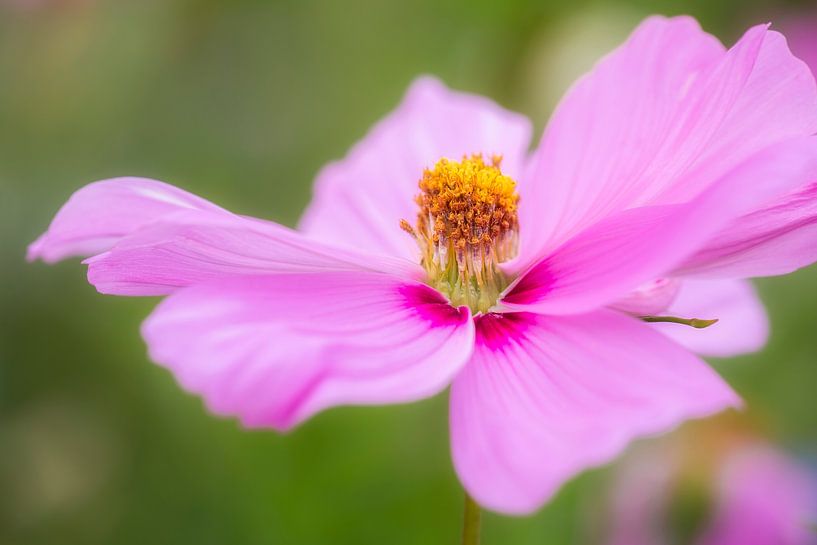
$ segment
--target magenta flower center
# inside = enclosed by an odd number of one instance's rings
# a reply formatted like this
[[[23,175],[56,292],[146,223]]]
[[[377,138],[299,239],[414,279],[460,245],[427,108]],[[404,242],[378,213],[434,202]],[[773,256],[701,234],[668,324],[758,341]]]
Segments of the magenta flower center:
[[[454,306],[466,305],[475,313],[485,312],[495,305],[499,295],[510,281],[497,265],[514,257],[517,251],[519,226],[517,212],[519,199],[515,181],[500,171],[501,156],[494,156],[489,164],[484,161],[481,153],[463,157],[460,163],[441,158],[432,169],[425,169],[419,183],[420,192],[415,199],[420,209],[414,226],[404,219],[400,226],[414,237],[421,249],[421,263],[428,275],[427,282],[446,296]]]

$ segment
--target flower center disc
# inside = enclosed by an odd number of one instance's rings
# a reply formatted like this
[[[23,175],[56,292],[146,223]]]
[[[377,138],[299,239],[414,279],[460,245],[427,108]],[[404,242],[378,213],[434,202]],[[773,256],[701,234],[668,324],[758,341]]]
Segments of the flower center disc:
[[[419,183],[420,194],[415,198],[420,210],[414,228],[404,219],[400,226],[416,239],[421,251],[421,263],[428,274],[428,283],[448,296],[452,304],[469,306],[474,313],[485,312],[495,304],[501,291],[508,285],[507,279],[497,265],[516,256],[518,241],[518,197],[515,181],[500,171],[501,156],[493,156],[489,165],[485,163],[481,154],[474,154],[456,162],[444,158],[439,160],[433,169],[426,169]]]

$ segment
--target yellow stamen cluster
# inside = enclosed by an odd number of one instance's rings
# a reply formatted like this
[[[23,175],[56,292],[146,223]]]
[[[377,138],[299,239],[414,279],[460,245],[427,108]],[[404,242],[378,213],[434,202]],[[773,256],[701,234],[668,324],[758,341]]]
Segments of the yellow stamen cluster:
[[[454,305],[468,305],[474,312],[484,312],[494,305],[500,292],[507,286],[507,280],[496,265],[511,258],[516,254],[518,238],[518,196],[514,180],[500,172],[501,157],[493,156],[489,165],[481,155],[464,156],[460,163],[441,158],[432,169],[426,169],[419,183],[420,193],[415,199],[420,208],[415,229],[404,219],[400,226],[415,237],[421,249],[422,264],[428,273],[429,283],[447,295]]]

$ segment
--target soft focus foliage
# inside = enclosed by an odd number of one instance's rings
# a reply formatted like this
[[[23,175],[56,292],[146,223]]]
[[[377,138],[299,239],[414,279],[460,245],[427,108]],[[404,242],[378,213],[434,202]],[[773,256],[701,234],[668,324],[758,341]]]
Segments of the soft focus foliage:
[[[211,418],[198,400],[180,393],[168,373],[149,363],[136,327],[154,302],[101,297],[82,280],[83,269],[70,262],[53,270],[24,264],[25,249],[70,192],[89,181],[128,173],[167,180],[239,212],[294,223],[309,198],[313,176],[397,102],[408,82],[419,72],[437,73],[454,87],[483,93],[532,116],[539,130],[553,97],[646,13],[689,13],[730,44],[747,25],[787,15],[794,6],[754,0],[605,3],[604,16],[590,3],[537,0],[506,2],[285,2],[193,0],[4,1],[0,2],[0,247],[2,258],[0,357],[0,542],[14,544],[141,543],[242,543],[333,544],[455,542],[459,529],[460,494],[449,458],[445,396],[410,406],[331,410],[284,437],[268,432],[244,432],[233,422]],[[817,455],[817,364],[817,269],[758,283],[772,320],[770,345],[757,355],[718,364],[718,368],[749,404],[749,413],[767,437],[805,455]],[[524,520],[488,517],[485,543],[585,543],[595,536],[594,501],[608,480],[609,469],[582,476],[537,516]],[[544,72],[555,57],[577,73]],[[595,30],[593,43],[575,44],[588,27]],[[563,56],[591,48],[572,64]]]

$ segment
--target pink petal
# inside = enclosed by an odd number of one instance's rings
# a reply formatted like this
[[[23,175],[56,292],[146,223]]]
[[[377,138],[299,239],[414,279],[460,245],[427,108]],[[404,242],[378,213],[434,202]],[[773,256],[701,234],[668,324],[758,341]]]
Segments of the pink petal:
[[[788,19],[781,21],[776,21],[774,26],[779,29],[782,29],[787,38],[793,53],[810,67],[814,73],[817,73],[817,31],[817,14],[813,10],[807,14],[799,14],[796,12],[791,12]]]
[[[634,438],[669,430],[686,419],[705,416],[740,403],[734,393],[706,364],[634,318],[607,310],[585,315],[566,317],[550,317],[528,314],[487,315],[477,318],[477,341],[474,356],[455,380],[451,392],[451,428],[454,465],[466,489],[478,502],[489,509],[512,514],[529,513],[543,504],[564,482],[586,468],[602,464],[616,456]]]
[[[676,298],[681,287],[681,280],[669,278],[660,278],[643,284],[615,302],[609,307],[636,316],[663,314],[670,306]]]
[[[237,416],[245,426],[287,429],[329,406],[354,404],[361,405],[408,402],[432,395],[444,389],[468,358],[473,348],[474,330],[468,308],[453,309],[438,293],[423,284],[407,283],[380,274],[356,272],[246,277],[211,283],[182,290],[163,301],[142,327],[153,360],[170,369],[184,388],[202,396],[210,410],[220,415]]]
[[[502,301],[505,308],[552,314],[580,313],[613,302],[645,282],[670,275],[670,271],[704,244],[731,220],[817,177],[817,137],[808,137],[780,143],[758,153],[710,186],[696,198],[683,204],[654,206],[631,209],[597,223],[569,241],[530,269],[510,287]]]
[[[121,295],[164,295],[186,286],[242,275],[267,275],[271,273],[316,273],[330,271],[379,271],[407,278],[418,278],[423,274],[418,265],[398,258],[370,255],[334,248],[308,238],[297,232],[273,223],[219,212],[189,210],[169,215],[125,237],[109,251],[87,260],[89,281],[102,293]]]
[[[119,239],[149,223],[174,212],[191,209],[198,210],[224,211],[215,205],[201,198],[162,182],[141,178],[118,178],[90,184],[75,192],[54,218],[46,233],[39,237],[28,249],[28,260],[42,259],[50,264],[70,256],[90,256],[110,249]]]
[[[703,248],[682,264],[676,274],[687,276],[692,275],[715,278],[740,278],[786,274],[817,261],[817,183],[812,183],[800,190],[778,199],[766,207],[741,217],[732,222],[721,231]]]
[[[682,283],[677,297],[666,312],[666,314],[683,317],[709,319],[718,318],[718,322],[702,330],[672,323],[657,323],[653,326],[683,346],[694,352],[705,356],[728,357],[758,351],[764,346],[768,338],[769,326],[765,310],[752,285],[748,281],[732,280],[703,280],[685,279]]]
[[[790,54],[781,35],[755,26],[728,52],[711,36],[701,31],[696,21],[686,17],[667,19],[655,17],[646,20],[621,47],[608,56],[572,88],[551,119],[533,163],[530,185],[520,204],[523,256],[541,255],[608,215],[639,205],[685,201],[740,163],[771,144],[817,131],[817,92],[808,68]]]
[[[519,180],[530,139],[531,129],[529,121],[522,116],[508,111],[485,98],[451,91],[433,77],[423,77],[414,82],[399,107],[374,127],[349,153],[343,160],[330,164],[318,174],[314,199],[302,218],[300,229],[324,242],[363,250],[401,256],[416,262],[418,253],[415,241],[398,227],[402,218],[414,224],[418,211],[414,198],[418,192],[418,183],[424,168],[431,167],[442,157],[458,160],[466,153],[503,154],[502,170]]]

